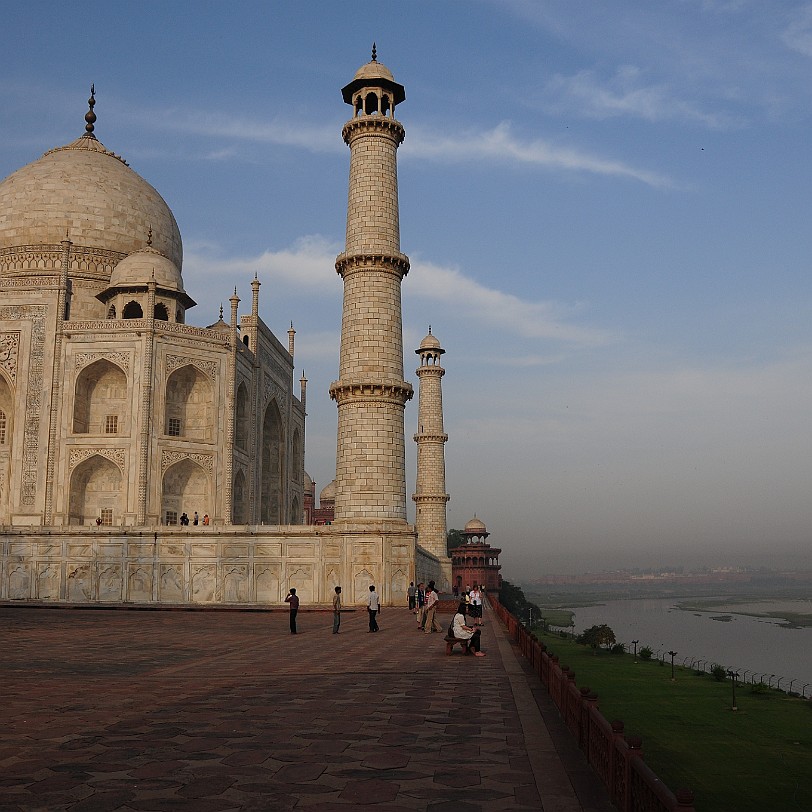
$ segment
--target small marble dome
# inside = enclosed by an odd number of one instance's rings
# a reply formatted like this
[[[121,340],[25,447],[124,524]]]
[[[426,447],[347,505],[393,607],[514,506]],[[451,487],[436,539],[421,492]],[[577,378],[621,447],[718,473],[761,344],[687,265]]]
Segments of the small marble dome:
[[[376,80],[384,79],[389,82],[395,82],[394,77],[391,71],[384,65],[376,60],[372,60],[359,68],[355,73],[354,80],[361,80],[367,83]]]
[[[184,292],[182,277],[179,269],[172,261],[151,246],[145,246],[122,259],[114,268],[110,280],[110,287],[119,287],[142,286],[148,284],[153,276],[157,287],[166,290]]]
[[[156,233],[155,247],[178,267],[182,265],[182,243],[177,223],[169,207],[158,192],[114,153],[108,150],[92,135],[84,135],[71,143],[49,151],[40,158],[16,171],[0,183],[0,249],[22,246],[57,245],[67,236],[76,245],[130,254],[140,248],[147,230],[152,227]]]
[[[327,503],[335,503],[336,482],[334,478],[321,492],[319,497],[320,501],[320,505],[323,506]]]
[[[430,350],[442,355],[446,351],[441,348],[441,345],[439,341],[430,331],[421,342],[419,348],[416,352],[420,352]]]
[[[486,526],[482,521],[475,517],[467,522],[464,529],[464,533],[470,535],[482,535],[487,533]]]

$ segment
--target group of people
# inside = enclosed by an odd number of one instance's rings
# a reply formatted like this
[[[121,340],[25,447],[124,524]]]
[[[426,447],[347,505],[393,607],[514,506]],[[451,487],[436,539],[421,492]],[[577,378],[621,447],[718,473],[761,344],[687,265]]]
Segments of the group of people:
[[[467,654],[481,657],[486,655],[481,650],[482,603],[483,593],[475,583],[473,590],[466,590],[466,599],[460,602],[448,631],[448,636],[468,642],[465,648]],[[421,581],[416,587],[412,581],[409,586],[407,593],[409,609],[416,615],[418,630],[428,634],[442,631],[436,617],[437,604],[440,598],[434,581],[429,581],[427,586]],[[369,625],[368,633],[374,633],[379,631],[377,620],[381,610],[380,598],[374,585],[370,585],[366,601]],[[297,634],[297,618],[300,602],[295,588],[291,587],[285,599],[290,611],[290,634]],[[339,634],[342,608],[342,587],[335,586],[332,602],[333,616],[332,634]],[[474,621],[469,625],[466,621],[466,614]]]
[[[210,523],[210,518],[208,514],[204,514],[201,520],[197,511],[196,510],[190,523],[194,526],[201,524],[207,527]],[[186,512],[183,512],[179,519],[179,524],[183,527],[189,526],[190,522],[190,519]]]
[[[367,600],[367,608],[369,620],[369,633],[379,632],[377,617],[380,612],[380,599],[374,585],[370,585]],[[295,588],[290,589],[284,601],[290,605],[290,634],[297,634],[297,626],[296,622],[300,601]],[[332,602],[333,616],[333,623],[332,634],[340,634],[340,626],[342,606],[341,596],[343,589],[339,586],[335,586]]]
[[[471,591],[466,586],[465,599],[461,600],[448,631],[448,636],[456,639],[468,641],[465,650],[467,654],[477,656],[486,656],[481,650],[482,609],[483,593],[476,583]],[[412,581],[407,589],[408,607],[416,616],[418,630],[428,634],[442,630],[436,618],[436,612],[439,595],[433,580],[426,585],[422,581],[415,586]],[[470,626],[466,622],[466,615],[473,621]]]

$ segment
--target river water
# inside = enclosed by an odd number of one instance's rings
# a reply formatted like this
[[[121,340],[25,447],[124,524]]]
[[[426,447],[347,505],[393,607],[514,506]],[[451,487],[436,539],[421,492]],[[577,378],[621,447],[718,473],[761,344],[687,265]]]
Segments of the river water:
[[[781,626],[779,621],[718,610],[700,612],[675,608],[678,602],[686,602],[688,598],[608,601],[600,606],[574,608],[576,633],[594,625],[607,624],[612,628],[618,641],[627,644],[628,650],[632,651],[631,640],[638,639],[638,650],[647,644],[655,651],[676,651],[675,665],[690,664],[692,659],[706,660],[739,672],[741,678],[752,679],[751,671],[759,675],[766,672],[765,683],[774,675],[771,684],[775,687],[780,676],[782,689],[788,690],[790,680],[794,680],[791,690],[799,692],[806,683],[806,697],[812,696],[812,627],[792,628]],[[770,611],[779,605],[763,603],[757,606],[747,606],[748,610]],[[801,601],[792,606],[796,611],[810,611],[810,601]],[[720,617],[731,618],[727,622],[713,619]]]

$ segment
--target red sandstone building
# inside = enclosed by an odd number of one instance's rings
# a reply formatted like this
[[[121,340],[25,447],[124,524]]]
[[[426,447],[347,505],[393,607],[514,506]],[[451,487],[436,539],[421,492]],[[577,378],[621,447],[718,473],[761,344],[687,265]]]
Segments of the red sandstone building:
[[[466,524],[462,534],[466,540],[464,544],[451,550],[453,583],[462,591],[467,587],[472,587],[475,583],[484,587],[488,592],[499,592],[502,580],[500,573],[501,566],[498,560],[501,549],[491,547],[485,540],[490,535],[482,521],[475,517]]]

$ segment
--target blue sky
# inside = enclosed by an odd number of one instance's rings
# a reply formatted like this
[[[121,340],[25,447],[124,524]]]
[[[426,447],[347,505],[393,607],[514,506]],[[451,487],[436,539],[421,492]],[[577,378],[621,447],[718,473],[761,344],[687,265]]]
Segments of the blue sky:
[[[337,371],[342,285],[333,268],[344,238],[348,152],[339,134],[350,113],[339,92],[377,44],[379,58],[406,88],[406,102],[397,109],[407,135],[399,155],[402,248],[413,264],[403,287],[406,369],[416,367],[414,350],[430,324],[444,347],[449,527],[460,527],[476,513],[488,526],[509,578],[625,566],[719,564],[807,565],[812,531],[812,338],[811,229],[812,3],[751,0],[626,0],[614,3],[531,0],[295,2],[90,2],[80,4],[29,2],[4,12],[5,42],[0,58],[0,177],[81,134],[90,81],[97,85],[97,136],[159,190],[176,214],[184,241],[185,288],[198,303],[188,321],[211,324],[234,287],[250,308],[250,279],[260,274],[262,318],[283,338],[291,319],[297,328],[296,378],[304,367],[309,380],[307,469],[321,488],[334,476],[335,409],[326,392]],[[416,397],[406,412],[407,438],[416,430]],[[409,448],[409,495],[413,487],[414,450]]]

